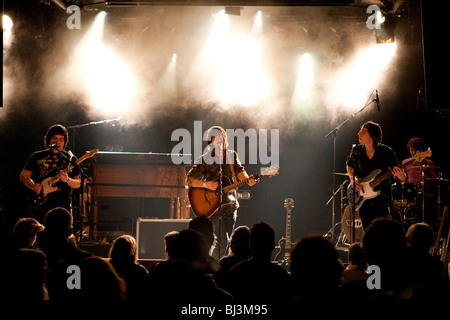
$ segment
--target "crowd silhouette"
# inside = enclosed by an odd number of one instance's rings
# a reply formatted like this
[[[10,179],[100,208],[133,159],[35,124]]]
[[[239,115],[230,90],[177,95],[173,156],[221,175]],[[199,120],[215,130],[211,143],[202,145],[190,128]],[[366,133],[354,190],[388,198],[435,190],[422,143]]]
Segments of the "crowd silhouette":
[[[209,219],[194,218],[185,230],[170,232],[164,237],[166,258],[147,270],[137,259],[136,239],[130,235],[119,236],[112,243],[108,257],[100,257],[77,247],[72,231],[73,216],[65,208],[55,208],[47,213],[43,225],[32,219],[20,219],[11,229],[2,223],[2,301],[23,302],[65,303],[69,301],[90,304],[108,302],[113,306],[134,302],[152,313],[182,317],[181,309],[186,307],[238,305],[255,306],[264,305],[266,318],[279,318],[283,312],[311,311],[318,315],[332,315],[336,307],[350,304],[354,307],[381,312],[382,307],[399,308],[403,312],[422,306],[437,305],[450,301],[449,266],[430,253],[435,241],[433,231],[426,223],[414,223],[405,233],[399,223],[389,218],[377,218],[368,227],[361,242],[351,244],[348,251],[348,263],[343,263],[334,245],[322,235],[308,235],[297,240],[291,252],[289,270],[272,260],[275,243],[275,231],[267,222],[258,222],[251,226],[238,226],[232,234],[229,254],[218,261],[210,255],[214,242],[213,229]],[[78,265],[81,277],[79,289],[68,286],[68,266]],[[380,287],[373,289],[367,283],[374,274],[368,272],[368,266],[379,266]],[[256,308],[245,310],[254,313]],[[225,316],[223,308],[221,316]]]

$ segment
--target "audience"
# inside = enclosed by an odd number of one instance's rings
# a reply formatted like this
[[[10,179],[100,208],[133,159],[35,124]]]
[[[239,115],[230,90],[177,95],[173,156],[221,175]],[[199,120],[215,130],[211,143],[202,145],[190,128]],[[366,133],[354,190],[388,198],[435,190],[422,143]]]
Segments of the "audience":
[[[288,272],[282,267],[271,261],[271,256],[275,246],[275,231],[268,223],[260,222],[252,226],[250,232],[250,246],[252,254],[251,258],[237,264],[230,269],[231,274],[230,283],[231,292],[235,300],[240,303],[263,303],[278,304],[288,301],[292,298],[292,279]]]
[[[96,256],[90,256],[79,263],[81,278],[81,284],[80,289],[75,291],[78,299],[82,302],[87,303],[92,306],[94,306],[99,302],[115,303],[126,300],[126,282],[117,273],[111,263],[106,260]]]
[[[78,302],[95,306],[98,302],[119,305],[124,301],[137,302],[151,314],[160,314],[166,316],[179,315],[182,306],[224,306],[228,304],[268,304],[269,312],[276,317],[283,311],[292,312],[314,310],[315,315],[327,315],[335,307],[351,302],[354,311],[371,310],[382,312],[387,307],[401,306],[401,312],[410,311],[413,307],[445,304],[450,298],[450,290],[447,264],[433,256],[430,250],[434,243],[434,234],[430,226],[424,223],[416,223],[410,226],[405,234],[400,224],[389,218],[376,218],[366,230],[361,243],[353,243],[349,248],[348,265],[345,269],[336,250],[330,241],[319,235],[301,237],[295,244],[291,253],[290,273],[271,259],[275,244],[275,230],[268,224],[260,221],[251,227],[241,226],[235,229],[231,237],[229,254],[217,262],[209,254],[214,242],[213,229],[209,219],[198,218],[192,220],[188,229],[167,233],[164,238],[166,258],[149,271],[136,260],[136,239],[129,234],[116,238],[111,247],[108,258],[100,258],[78,248],[72,234],[73,217],[65,208],[55,208],[47,213],[43,225],[30,218],[19,219],[3,237],[13,240],[9,246],[3,243],[5,261],[1,264],[4,277],[4,301],[33,302],[48,300],[52,302]],[[68,288],[68,266],[79,266],[81,287],[74,289]],[[371,275],[367,273],[367,266],[379,266],[381,289],[371,289],[368,285]],[[221,268],[219,274],[211,271],[211,261],[215,261]]]
[[[77,248],[72,232],[73,218],[70,212],[66,208],[58,207],[49,211],[44,218],[44,223],[45,229],[42,234],[42,239],[40,246],[46,257],[49,271],[47,282],[47,286],[50,300],[66,300],[73,296],[74,291],[67,288],[66,281],[68,276],[67,269],[70,265],[79,265],[82,260],[92,255],[91,253]]]
[[[336,301],[338,289],[342,282],[343,270],[343,265],[340,260],[338,253],[330,241],[318,235],[312,235],[301,238],[294,246],[291,253],[291,272],[295,285],[295,307],[301,307],[310,308],[320,302],[320,304],[328,304]]]
[[[252,255],[250,248],[250,228],[246,226],[238,226],[233,232],[231,236],[230,243],[230,253],[219,260],[221,270],[217,275],[216,273],[215,279],[218,285],[225,290],[230,291],[230,286],[229,288],[231,274],[230,272],[231,268],[240,262],[250,259]]]
[[[150,297],[151,304],[155,307],[154,311],[157,313],[171,312],[179,309],[180,306],[191,304],[206,306],[212,304],[219,304],[224,305],[232,301],[232,296],[227,292],[217,287],[211,275],[205,273],[209,254],[208,251],[209,246],[202,234],[195,230],[187,229],[174,234],[173,237],[167,247],[169,258],[158,263],[150,272],[150,284],[148,288]],[[175,309],[165,311],[168,301],[172,302]]]
[[[415,223],[409,227],[406,233],[406,241],[410,257],[410,267],[411,281],[414,291],[414,295],[411,300],[419,302],[428,301],[432,303],[440,301],[443,296],[449,298],[450,292],[450,288],[442,286],[449,281],[447,268],[443,261],[431,255],[435,240],[432,227],[425,223]],[[443,294],[446,290],[447,294]]]
[[[189,229],[198,231],[204,238],[208,246],[209,250],[208,249],[207,263],[205,268],[205,272],[210,274],[214,277],[221,271],[221,267],[219,263],[216,258],[211,255],[214,250],[215,246],[214,241],[215,243],[214,226],[213,221],[204,216],[200,216],[191,220],[188,227]]]
[[[148,299],[149,275],[148,270],[141,264],[137,260],[137,246],[135,238],[130,235],[122,235],[115,239],[111,247],[109,254],[110,262],[119,276],[125,280],[127,290],[126,294],[127,300],[134,301],[147,301]]]
[[[172,232],[168,232],[164,237],[165,251],[165,255],[167,261],[173,254],[173,248],[172,244],[173,240],[175,237],[179,232],[177,231],[170,231]]]
[[[359,242],[355,242],[350,245],[348,249],[348,264],[343,273],[343,284],[346,284],[350,282],[362,280],[366,280],[368,275],[366,274],[367,262],[364,252]]]
[[[35,248],[35,244],[39,233],[44,231],[44,226],[37,221],[36,219],[32,218],[20,218],[16,223],[14,227],[14,234],[17,244],[20,248]]]

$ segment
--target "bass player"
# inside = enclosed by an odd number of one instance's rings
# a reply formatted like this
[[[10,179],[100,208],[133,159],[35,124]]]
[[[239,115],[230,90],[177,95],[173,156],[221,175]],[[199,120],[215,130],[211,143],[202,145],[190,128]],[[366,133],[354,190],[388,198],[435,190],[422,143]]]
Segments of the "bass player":
[[[406,182],[406,174],[398,167],[399,165],[396,155],[392,148],[381,143],[382,139],[382,130],[380,125],[372,121],[368,121],[362,125],[358,134],[359,144],[353,147],[350,154],[347,159],[346,164],[347,172],[350,178],[351,186],[355,189],[356,193],[361,192],[366,192],[359,180],[368,176],[375,170],[381,170],[380,175],[392,170],[392,175],[402,182]],[[375,218],[380,217],[387,217],[389,214],[389,209],[392,203],[391,190],[391,184],[388,178],[376,186],[377,190],[381,191],[379,195],[373,198],[365,200],[359,211],[363,229],[366,229]]]
[[[222,182],[226,179],[231,182],[236,182],[240,180],[248,179],[248,185],[253,186],[257,180],[249,176],[245,170],[239,159],[236,151],[228,149],[227,133],[221,126],[212,126],[207,132],[208,151],[196,160],[193,166],[188,172],[186,177],[189,188],[202,188],[211,190],[215,190],[220,187],[218,182],[221,174],[222,176]],[[228,253],[229,238],[234,230],[237,217],[237,210],[239,206],[236,190],[234,190],[222,195],[222,200],[218,209],[210,218],[214,224],[214,228],[217,239],[217,243],[212,255],[216,258],[219,259]]]
[[[29,157],[27,162],[19,177],[21,183],[27,188],[31,190],[30,195],[30,204],[29,215],[33,217],[42,223],[47,212],[56,207],[63,207],[72,212],[72,189],[79,189],[81,182],[77,166],[70,173],[64,170],[70,165],[70,155],[64,150],[68,143],[68,132],[66,128],[58,123],[49,128],[44,138],[44,144],[45,150],[36,151]],[[43,181],[50,177],[55,178],[56,182],[51,186],[51,190],[44,197],[43,192]]]

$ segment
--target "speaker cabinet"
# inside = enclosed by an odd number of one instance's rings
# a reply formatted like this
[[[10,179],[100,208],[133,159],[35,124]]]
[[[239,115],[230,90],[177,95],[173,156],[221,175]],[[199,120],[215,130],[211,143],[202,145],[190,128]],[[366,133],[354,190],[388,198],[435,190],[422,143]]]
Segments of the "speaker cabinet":
[[[164,237],[168,232],[175,231],[180,231],[188,228],[190,219],[147,219],[137,218],[136,234],[137,244],[138,259],[153,259],[158,260],[165,259],[165,250]]]

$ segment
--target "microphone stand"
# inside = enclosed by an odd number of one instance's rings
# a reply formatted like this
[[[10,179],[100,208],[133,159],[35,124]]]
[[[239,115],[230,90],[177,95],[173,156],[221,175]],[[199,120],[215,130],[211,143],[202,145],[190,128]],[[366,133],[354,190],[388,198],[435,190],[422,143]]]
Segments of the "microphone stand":
[[[355,232],[356,234],[355,227],[355,218],[356,212],[355,214],[356,196],[356,176],[354,173],[352,178],[353,182],[353,188],[352,201],[353,205],[351,205],[352,221],[352,230],[351,243],[354,243],[355,241]]]
[[[81,196],[80,201],[80,219],[79,217],[80,223],[80,233],[79,242],[78,242],[81,249],[83,237],[83,231],[84,215],[84,211],[81,207],[84,203],[84,193],[85,193],[84,188],[85,184],[84,181],[86,178],[89,182],[93,182],[91,180],[79,164],[74,164],[74,165],[78,170],[80,174],[80,184],[81,182],[80,188],[80,192]]]
[[[122,118],[122,116],[119,116],[119,117],[112,119],[98,121],[92,122],[76,125],[70,126],[66,128],[69,129],[73,129],[72,135],[71,133],[73,143],[72,144],[72,149],[75,150],[75,129],[87,126],[96,125],[106,123],[112,123],[113,126],[115,126],[119,120],[120,121]]]
[[[219,150],[219,177],[218,184],[219,198],[219,202],[220,206],[222,205],[223,197],[223,192],[222,194],[223,188],[222,180],[223,174],[223,170],[222,166],[223,160],[223,142],[219,143],[218,142]],[[218,235],[219,233],[218,246],[218,259],[222,258],[220,257],[221,252],[222,228],[222,214],[221,212],[218,218],[219,220],[218,222],[219,226],[219,230]]]
[[[331,240],[333,244],[335,236],[334,230],[335,220],[335,193],[336,171],[336,141],[338,132],[340,128],[353,118],[360,113],[369,105],[373,102],[375,102],[378,100],[376,98],[371,100],[370,99],[376,90],[375,88],[371,93],[365,105],[357,112],[352,114],[340,124],[324,136],[327,138],[333,134],[333,169],[332,190],[332,194],[331,198],[332,202],[332,231]],[[353,204],[352,209],[353,229],[354,227],[354,219],[355,213],[354,206]],[[355,188],[353,193],[355,196]],[[355,197],[352,202],[354,203]],[[328,205],[329,201],[325,204]],[[353,183],[353,189],[355,186]]]
[[[106,123],[110,123],[114,126],[122,119],[122,115],[117,118],[91,122],[72,126],[66,127],[68,129],[72,129],[71,138],[72,136],[72,149],[75,150],[75,137],[76,129],[81,128],[87,126],[97,125]],[[80,173],[81,184],[80,188],[81,196],[80,201],[82,205],[84,202],[84,178],[91,182],[90,178],[86,174],[79,165],[73,163],[73,165],[77,167]],[[80,232],[79,245],[81,248],[83,233],[83,228],[84,212],[86,208],[79,207],[80,215]]]
[[[81,197],[80,201],[82,205],[84,203],[83,199],[84,195],[84,179],[86,179],[90,182],[92,181],[91,180],[87,175],[79,164],[75,163],[76,159],[72,160],[65,155],[63,154],[65,153],[60,152],[61,155],[67,160],[75,167],[78,169],[80,176],[80,189]],[[80,235],[78,243],[78,244],[80,248],[82,244],[83,232],[84,211],[84,209],[83,211],[80,207],[79,211],[80,215]],[[72,189],[71,192],[72,194]]]

